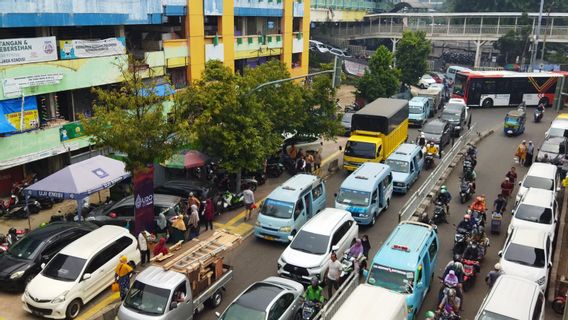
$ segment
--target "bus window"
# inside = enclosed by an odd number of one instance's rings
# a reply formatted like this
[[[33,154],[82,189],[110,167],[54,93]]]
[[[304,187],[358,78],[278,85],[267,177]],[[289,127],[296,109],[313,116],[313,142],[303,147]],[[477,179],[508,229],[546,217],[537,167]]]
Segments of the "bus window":
[[[455,78],[455,81],[453,87],[453,94],[459,95],[460,96],[464,96],[464,91],[467,78],[465,75],[461,74],[457,74]]]

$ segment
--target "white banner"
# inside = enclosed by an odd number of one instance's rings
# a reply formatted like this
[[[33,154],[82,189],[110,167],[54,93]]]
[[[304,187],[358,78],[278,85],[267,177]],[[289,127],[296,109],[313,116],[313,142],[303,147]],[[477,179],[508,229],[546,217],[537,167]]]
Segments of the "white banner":
[[[20,64],[36,62],[49,61],[57,60],[56,39],[55,37],[41,37],[37,38],[28,38],[6,39],[0,39],[0,65]]]
[[[99,40],[65,40],[59,41],[61,59],[69,59],[84,58],[117,55],[125,54],[126,52],[125,37],[120,37],[118,38],[111,38]]]
[[[344,60],[344,65],[346,73],[356,76],[361,77],[363,76],[365,72],[368,68],[366,65],[352,61],[346,60]]]
[[[34,87],[43,85],[47,85],[58,84],[63,78],[63,74],[42,74],[40,75],[34,75],[15,78],[11,78],[3,79],[2,82],[4,94],[5,97],[18,97],[22,95],[22,88]]]

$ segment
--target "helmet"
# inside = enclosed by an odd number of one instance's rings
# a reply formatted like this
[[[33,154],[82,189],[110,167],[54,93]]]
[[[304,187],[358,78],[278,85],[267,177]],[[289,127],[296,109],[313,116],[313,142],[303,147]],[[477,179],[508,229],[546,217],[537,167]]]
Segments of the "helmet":
[[[315,276],[314,275],[311,279],[311,283],[313,286],[317,286],[319,282],[318,278]]]
[[[472,217],[468,214],[465,214],[464,216],[464,220],[468,220]]]
[[[424,132],[421,132],[420,135],[421,138],[424,138],[425,136]]]
[[[12,227],[12,228],[9,229],[8,234],[14,234],[14,236],[17,232],[17,231],[16,229]]]
[[[447,187],[444,185],[442,185],[441,188],[442,191],[447,191]]]
[[[476,199],[476,201],[483,201],[483,198],[481,196],[477,196]]]
[[[448,290],[448,296],[452,297],[456,295],[456,290],[452,288]]]
[[[494,269],[497,270],[501,270],[501,266],[500,263],[496,263],[494,266]]]
[[[456,262],[462,261],[461,260],[461,256],[459,254],[455,254],[453,257],[453,261]]]
[[[426,317],[424,318],[432,318],[432,320],[435,316],[435,313],[432,311],[427,311],[424,316]]]
[[[39,227],[39,228],[43,228],[44,227],[48,225],[46,224],[48,223],[44,222],[40,224]]]

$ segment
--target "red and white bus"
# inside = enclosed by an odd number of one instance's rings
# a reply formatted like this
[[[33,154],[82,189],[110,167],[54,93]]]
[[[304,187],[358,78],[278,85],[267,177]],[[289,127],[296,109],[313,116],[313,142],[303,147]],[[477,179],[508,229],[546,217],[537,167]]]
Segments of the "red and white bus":
[[[554,102],[555,94],[557,85],[564,76],[559,73],[547,72],[527,73],[508,71],[460,71],[456,76],[452,96],[454,98],[461,98],[465,100],[468,106],[480,106],[484,107],[503,106],[516,106],[524,101],[527,106],[535,106],[542,102],[549,106]]]

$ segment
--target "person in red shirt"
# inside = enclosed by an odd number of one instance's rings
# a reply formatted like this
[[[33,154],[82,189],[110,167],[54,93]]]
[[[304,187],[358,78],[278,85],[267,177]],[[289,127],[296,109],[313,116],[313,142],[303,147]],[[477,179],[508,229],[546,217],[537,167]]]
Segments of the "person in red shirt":
[[[512,193],[514,188],[514,184],[511,182],[509,178],[506,178],[502,184],[501,183],[501,188],[503,196],[507,198],[511,196]]]
[[[511,167],[511,169],[506,175],[507,178],[514,184],[517,178],[516,168],[515,167]]]
[[[213,230],[213,222],[215,214],[215,208],[213,202],[211,198],[206,199],[204,214],[206,231],[210,229]]]

